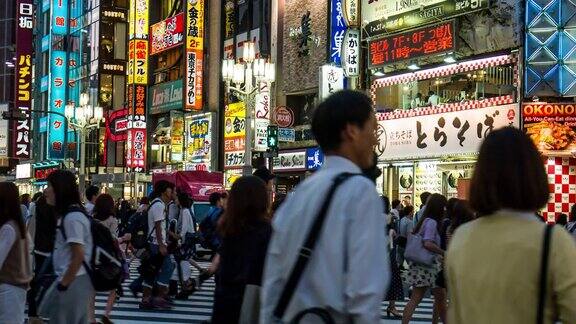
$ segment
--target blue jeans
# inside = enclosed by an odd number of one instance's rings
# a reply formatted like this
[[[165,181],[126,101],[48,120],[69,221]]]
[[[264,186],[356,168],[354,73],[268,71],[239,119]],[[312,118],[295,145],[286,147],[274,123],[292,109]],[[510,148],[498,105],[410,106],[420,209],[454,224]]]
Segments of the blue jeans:
[[[171,259],[169,255],[165,256],[162,256],[159,250],[159,246],[155,244],[150,244],[150,249],[152,262],[156,264],[159,269],[156,274],[155,278],[147,277],[149,278],[144,278],[143,286],[150,288],[152,288],[154,279],[155,279],[157,284],[161,286],[168,287],[170,279],[175,268],[175,266]]]

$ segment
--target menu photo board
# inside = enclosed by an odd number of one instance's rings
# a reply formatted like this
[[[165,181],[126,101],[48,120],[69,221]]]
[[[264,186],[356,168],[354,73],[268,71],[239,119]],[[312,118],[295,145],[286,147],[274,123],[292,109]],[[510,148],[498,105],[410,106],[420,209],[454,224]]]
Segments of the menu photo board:
[[[522,114],[524,129],[544,156],[567,157],[574,157],[576,154],[576,103],[540,103],[536,102],[523,104],[522,108],[523,114]]]
[[[396,62],[419,58],[425,56],[434,55],[451,52],[455,50],[456,35],[455,32],[455,23],[453,20],[435,26],[431,26],[400,34],[370,41],[368,49],[369,67],[376,67],[391,64]]]

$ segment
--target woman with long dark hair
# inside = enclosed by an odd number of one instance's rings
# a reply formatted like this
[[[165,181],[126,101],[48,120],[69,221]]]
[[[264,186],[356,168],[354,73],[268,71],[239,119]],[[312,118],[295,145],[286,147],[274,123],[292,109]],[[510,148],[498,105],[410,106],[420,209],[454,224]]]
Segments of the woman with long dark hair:
[[[446,271],[450,302],[448,323],[576,323],[576,247],[572,238],[564,229],[556,226],[548,227],[533,215],[547,205],[549,198],[549,184],[542,157],[531,139],[521,130],[510,126],[490,132],[481,146],[469,191],[470,206],[477,214],[478,218],[458,227],[450,241],[446,259]],[[548,253],[544,252],[548,240]]]
[[[0,323],[15,324],[24,324],[26,299],[26,292],[32,278],[28,252],[28,245],[26,228],[21,212],[18,196],[18,190],[14,183],[8,182],[0,182]]]
[[[441,258],[445,251],[440,247],[441,243],[439,227],[444,216],[447,203],[447,198],[440,194],[432,194],[427,200],[425,209],[422,216],[416,225],[412,233],[421,235],[423,242],[424,248],[437,255],[433,267],[428,267],[413,263],[410,263],[410,268],[408,274],[407,283],[413,287],[412,293],[411,297],[404,310],[402,324],[408,324],[410,321],[416,308],[423,298],[428,289],[433,288],[435,308],[439,309],[439,313],[444,323],[446,308],[445,293],[443,297],[441,290],[435,287],[437,276],[441,269]]]
[[[49,175],[47,179],[48,184],[45,194],[47,202],[54,207],[58,220],[58,226],[56,233],[55,249],[53,255],[54,272],[58,277],[53,285],[49,290],[40,307],[40,314],[50,318],[49,323],[65,323],[76,324],[88,322],[88,306],[90,298],[94,293],[93,287],[86,269],[82,263],[89,263],[92,255],[93,244],[90,226],[90,220],[83,209],[75,175],[68,170],[56,170]]]
[[[113,197],[108,194],[100,194],[96,199],[92,216],[112,232],[111,233],[114,238],[118,239],[118,221],[115,215],[115,203]],[[101,322],[103,324],[112,324],[110,316],[117,294],[116,290],[112,290],[109,294],[104,315],[103,316]],[[123,204],[126,201],[122,201]]]
[[[267,213],[269,200],[266,185],[262,180],[254,176],[244,176],[235,181],[229,193],[226,209],[219,225],[219,231],[222,237],[222,244],[220,250],[220,264],[217,270],[215,279],[216,285],[212,317],[212,324],[222,323],[229,324],[238,322],[245,289],[246,285],[261,285],[264,261],[272,230]]]
[[[387,220],[387,224],[386,229],[388,237],[388,247],[390,264],[390,284],[384,300],[389,302],[387,308],[386,307],[387,316],[391,316],[398,318],[402,316],[396,308],[396,301],[404,301],[404,295],[402,281],[397,263],[395,261],[396,259],[397,247],[394,243],[398,234],[397,232],[399,219],[390,213],[391,210],[390,205],[390,199],[386,196],[382,197],[384,208],[385,216]]]

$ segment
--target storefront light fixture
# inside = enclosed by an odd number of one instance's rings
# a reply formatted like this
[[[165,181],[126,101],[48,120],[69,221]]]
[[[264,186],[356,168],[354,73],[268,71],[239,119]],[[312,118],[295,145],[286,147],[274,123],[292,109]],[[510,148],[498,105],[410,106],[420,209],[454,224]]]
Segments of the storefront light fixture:
[[[411,70],[416,70],[420,69],[420,68],[417,62],[414,61],[412,62],[408,65],[408,69]]]
[[[456,59],[454,56],[455,55],[450,54],[444,57],[444,62],[446,63],[453,64],[451,63],[456,63],[457,60]]]
[[[385,76],[385,74],[383,70],[384,69],[377,69],[373,72],[373,76],[377,77],[381,77]]]

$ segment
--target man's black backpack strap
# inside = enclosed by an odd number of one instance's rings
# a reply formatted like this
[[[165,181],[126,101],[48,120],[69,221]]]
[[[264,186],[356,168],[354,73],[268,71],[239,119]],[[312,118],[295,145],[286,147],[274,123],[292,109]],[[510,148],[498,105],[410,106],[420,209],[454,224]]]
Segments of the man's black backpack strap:
[[[276,320],[281,320],[284,315],[287,308],[297,287],[300,279],[312,254],[319,237],[324,224],[331,201],[337,188],[350,177],[362,174],[345,173],[341,173],[334,179],[320,210],[312,224],[304,241],[304,243],[300,249],[296,262],[292,269],[287,281],[287,282],[282,291],[278,302],[274,310],[273,315]]]
[[[541,264],[539,282],[539,289],[537,313],[537,324],[544,324],[544,315],[546,296],[546,290],[548,273],[549,257],[550,254],[551,236],[554,225],[547,224],[544,235],[542,255],[541,258]]]

